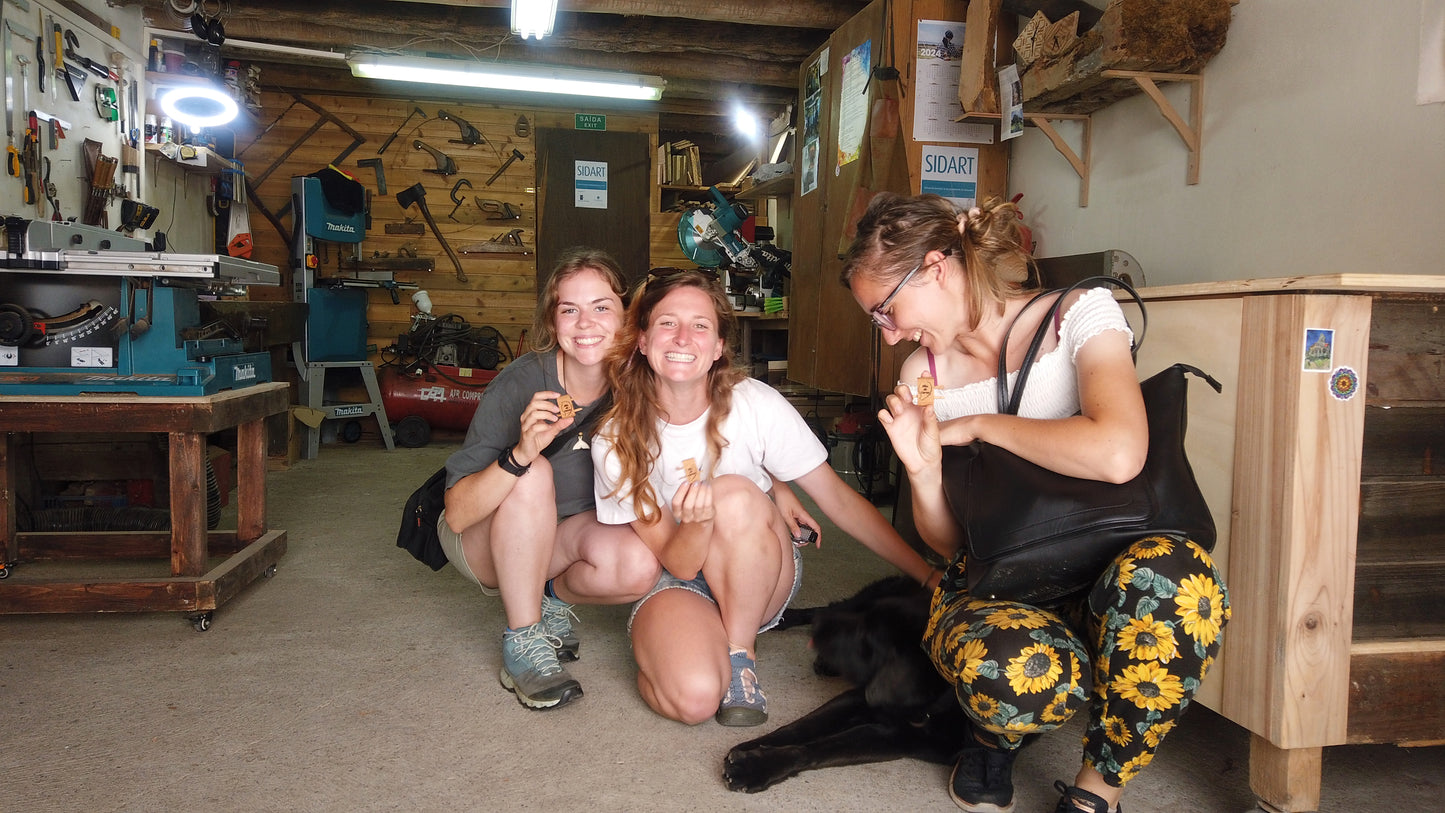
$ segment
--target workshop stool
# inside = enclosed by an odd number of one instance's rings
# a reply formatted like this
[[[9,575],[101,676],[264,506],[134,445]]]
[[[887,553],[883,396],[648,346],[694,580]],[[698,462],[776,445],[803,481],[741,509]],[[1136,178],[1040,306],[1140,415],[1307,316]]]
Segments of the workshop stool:
[[[385,410],[373,363],[369,361],[327,361],[298,363],[297,368],[302,377],[302,398],[304,406],[324,412],[324,419],[357,419],[372,415],[376,417],[381,435],[387,450],[394,449],[393,433]],[[369,402],[325,403],[324,389],[327,372],[335,369],[354,369],[359,371],[369,398]],[[321,423],[317,422],[315,427],[303,423],[304,443],[301,452],[302,459],[314,459],[319,453]]]

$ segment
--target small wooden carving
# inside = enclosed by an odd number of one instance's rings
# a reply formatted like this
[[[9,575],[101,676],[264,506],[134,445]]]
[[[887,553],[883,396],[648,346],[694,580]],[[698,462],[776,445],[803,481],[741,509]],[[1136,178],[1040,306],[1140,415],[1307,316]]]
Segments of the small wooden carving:
[[[1078,41],[1078,29],[1079,12],[1075,11],[1048,26],[1039,40],[1038,56],[1049,58],[1054,58],[1064,53]]]
[[[1049,26],[1049,22],[1042,11],[1037,11],[1024,27],[1014,41],[1013,45],[1016,57],[1016,63],[1021,68],[1025,68],[1033,63],[1039,55],[1039,39],[1044,30]]]

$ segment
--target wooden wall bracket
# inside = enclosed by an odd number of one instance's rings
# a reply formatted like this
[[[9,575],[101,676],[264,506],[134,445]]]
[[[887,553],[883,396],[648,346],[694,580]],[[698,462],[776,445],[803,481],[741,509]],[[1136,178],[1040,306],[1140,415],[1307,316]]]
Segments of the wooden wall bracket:
[[[1142,91],[1152,99],[1162,114],[1176,130],[1190,153],[1188,161],[1186,181],[1189,185],[1199,184],[1200,160],[1202,150],[1203,80],[1201,75],[1118,70],[1103,70],[1102,75],[1107,78],[1133,79]],[[1191,85],[1189,116],[1188,123],[1183,119],[1158,88],[1157,82],[1185,82]]]
[[[1092,115],[1057,113],[1024,113],[1025,119],[1043,132],[1057,150],[1069,163],[1080,179],[1079,207],[1087,207],[1090,181],[1092,122]],[[1064,140],[1052,123],[1056,120],[1066,120],[1079,121],[1082,126],[1081,156]]]

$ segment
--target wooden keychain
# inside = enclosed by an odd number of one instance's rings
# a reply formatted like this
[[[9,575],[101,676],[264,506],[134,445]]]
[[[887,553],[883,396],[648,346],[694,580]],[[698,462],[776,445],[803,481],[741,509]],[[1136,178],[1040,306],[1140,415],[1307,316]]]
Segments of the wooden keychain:
[[[558,397],[557,402],[559,409],[559,417],[564,418],[569,418],[574,417],[576,413],[576,409],[574,401],[572,397],[564,394]]]
[[[701,474],[696,462],[693,458],[687,458],[682,463],[686,480],[690,483],[695,483],[700,480]]]
[[[930,406],[934,404],[935,392],[935,379],[929,374],[925,373],[917,378],[917,397],[916,402],[918,406]]]

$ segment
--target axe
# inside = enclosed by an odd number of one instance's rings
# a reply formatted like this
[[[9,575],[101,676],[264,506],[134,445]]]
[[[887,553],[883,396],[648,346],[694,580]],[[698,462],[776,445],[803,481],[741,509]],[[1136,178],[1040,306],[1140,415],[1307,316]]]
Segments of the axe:
[[[459,259],[445,238],[440,232],[425,200],[426,191],[422,183],[418,183],[396,194],[396,199],[400,207],[404,210],[410,208],[414,203],[418,206],[426,222],[455,266],[455,272],[457,280],[465,283],[468,279],[463,270]]]

